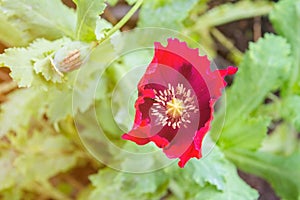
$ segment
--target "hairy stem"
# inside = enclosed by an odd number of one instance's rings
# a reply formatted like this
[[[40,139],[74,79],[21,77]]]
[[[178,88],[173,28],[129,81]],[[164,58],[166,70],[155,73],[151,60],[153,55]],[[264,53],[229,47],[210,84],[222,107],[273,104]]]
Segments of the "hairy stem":
[[[242,1],[234,4],[230,3],[227,3],[217,7],[210,10],[206,13],[200,16],[194,26],[194,29],[199,30],[203,29],[203,26],[209,27],[213,27],[221,25],[235,21],[243,19],[250,18],[258,16],[267,15],[273,8],[273,4],[269,2],[258,2]]]
[[[236,48],[234,44],[224,35],[216,28],[212,28],[211,31],[212,35],[226,48],[230,51],[230,55],[235,63],[239,63],[242,60],[243,54],[240,50]]]
[[[136,3],[128,12],[115,26],[106,33],[104,38],[96,42],[95,46],[99,45],[102,42],[108,38],[112,35],[127,23],[129,19],[133,16],[138,9],[139,9],[143,2],[143,0],[138,0]]]

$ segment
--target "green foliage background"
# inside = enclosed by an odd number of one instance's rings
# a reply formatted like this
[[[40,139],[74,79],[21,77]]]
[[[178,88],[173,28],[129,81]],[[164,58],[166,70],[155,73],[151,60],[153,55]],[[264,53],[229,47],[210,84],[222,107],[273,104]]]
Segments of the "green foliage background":
[[[239,67],[232,86],[226,90],[226,106],[220,108],[215,117],[207,142],[215,141],[217,145],[208,156],[200,160],[192,159],[184,169],[179,169],[176,164],[154,172],[142,174],[133,174],[116,171],[96,161],[82,145],[75,127],[73,118],[82,113],[89,113],[91,107],[97,105],[99,110],[98,114],[103,131],[121,147],[128,147],[138,151],[139,147],[119,139],[122,132],[116,125],[112,116],[104,114],[109,111],[113,89],[120,77],[132,68],[131,64],[135,58],[125,58],[118,61],[111,70],[105,71],[101,84],[101,89],[95,94],[99,70],[103,72],[105,68],[118,53],[118,49],[112,45],[101,45],[114,26],[99,16],[103,13],[107,3],[115,5],[117,0],[74,0],[77,10],[68,8],[59,0],[44,1],[30,0],[0,0],[0,41],[9,47],[0,57],[0,67],[8,67],[11,71],[10,75],[20,88],[8,94],[8,100],[0,105],[0,198],[5,200],[34,199],[84,200],[115,199],[227,199],[253,200],[259,197],[258,192],[245,183],[237,174],[237,169],[259,176],[269,182],[279,197],[289,200],[300,199],[300,150],[298,137],[300,129],[300,0],[282,0],[275,4],[268,1],[258,1],[242,0],[235,3],[226,3],[209,9],[207,0],[144,0],[139,13],[138,27],[160,27],[174,29],[191,37],[203,46],[213,59],[216,55],[213,36],[219,39],[224,39],[222,34],[214,27],[238,20],[267,14],[276,32],[266,34],[255,43],[250,43],[246,54],[241,53],[227,40],[225,45],[231,52],[229,59]],[[60,61],[66,56],[66,52],[78,48],[83,56],[77,59],[85,62],[84,67],[89,70],[67,72],[63,77],[54,69],[53,64],[58,63],[58,68],[64,67]],[[127,106],[121,97],[118,102],[113,102],[119,112]],[[226,116],[221,135],[217,131]],[[140,60],[149,60],[149,54],[140,56]],[[81,122],[84,126],[92,122],[82,118]],[[127,0],[129,5],[134,5],[136,0]],[[101,142],[102,138],[96,138],[91,133],[90,137]],[[121,155],[116,155],[108,149],[109,154],[116,157]],[[72,104],[72,98],[76,98],[78,102]],[[264,103],[266,99],[272,100],[268,104]],[[124,120],[123,125],[131,126]],[[271,128],[272,134],[266,135]]]

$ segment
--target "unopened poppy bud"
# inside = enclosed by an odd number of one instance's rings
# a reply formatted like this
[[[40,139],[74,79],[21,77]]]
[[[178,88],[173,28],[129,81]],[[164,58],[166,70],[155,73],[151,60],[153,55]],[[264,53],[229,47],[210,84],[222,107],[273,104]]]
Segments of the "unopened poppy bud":
[[[52,63],[57,72],[60,74],[72,71],[77,69],[81,67],[85,62],[88,58],[91,48],[89,44],[84,43],[76,41],[77,42],[71,42],[64,46],[55,53],[54,58]]]

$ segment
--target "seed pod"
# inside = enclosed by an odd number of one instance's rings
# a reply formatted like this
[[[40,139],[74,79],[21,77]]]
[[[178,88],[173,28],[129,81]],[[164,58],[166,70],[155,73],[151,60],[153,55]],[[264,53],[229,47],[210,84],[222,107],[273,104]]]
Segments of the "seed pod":
[[[81,42],[75,41],[77,42],[71,42],[67,44],[60,49],[55,53],[54,58],[52,62],[53,66],[59,74],[60,74],[72,71],[77,69],[81,67],[88,59],[91,48],[89,44]]]

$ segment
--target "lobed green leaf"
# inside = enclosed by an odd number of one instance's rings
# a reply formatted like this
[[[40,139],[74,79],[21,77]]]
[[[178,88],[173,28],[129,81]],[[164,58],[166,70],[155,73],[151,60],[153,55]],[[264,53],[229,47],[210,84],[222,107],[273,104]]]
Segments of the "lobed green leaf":
[[[244,149],[254,150],[258,149],[261,145],[262,142],[267,135],[268,126],[269,126],[271,120],[268,118],[259,117],[255,118],[253,117],[245,119],[241,119],[236,122],[236,124],[227,129],[224,129],[223,131],[217,139],[218,144],[222,149],[233,148],[238,147]]]
[[[189,12],[197,2],[197,0],[179,0],[175,1],[165,0],[146,0],[143,4],[140,12],[138,26],[141,27],[155,27],[168,28],[178,30],[182,29],[183,27],[182,23],[185,18],[187,18]]]
[[[89,200],[104,199],[122,199],[126,200],[137,199],[145,200],[150,199],[157,200],[161,199],[165,195],[168,183],[167,175],[166,177],[162,171],[145,174],[128,174],[120,172],[115,171],[111,169],[104,169],[99,171],[99,173],[90,177],[92,183],[96,188],[89,197]]]
[[[170,173],[171,178],[170,189],[177,198],[174,199],[210,199],[214,200],[221,199],[239,199],[252,200],[258,198],[258,193],[247,185],[238,175],[235,166],[227,160],[223,154],[218,147],[214,147],[212,151],[208,153],[208,155],[200,160],[195,160],[193,159],[188,162],[184,170],[177,169],[167,169],[167,172]]]
[[[16,22],[15,26],[14,24],[10,22],[8,16],[7,17],[4,13],[0,12],[0,41],[7,46],[23,46],[27,44],[32,38],[29,33],[27,33],[23,30],[21,29],[20,25],[16,24],[19,22]]]
[[[290,124],[286,122],[282,122],[281,124],[277,125],[274,131],[269,135],[265,139],[262,144],[262,146],[260,149],[260,151],[271,153],[278,155],[286,156],[290,155],[295,152],[296,152],[300,145],[297,139],[297,133],[294,129]]]
[[[17,82],[19,87],[42,86],[46,84],[48,80],[54,83],[62,83],[62,78],[56,71],[54,67],[51,62],[51,60],[53,57],[54,53],[66,44],[70,42],[70,39],[66,38],[62,38],[62,39],[51,41],[43,39],[37,39],[26,48],[10,48],[5,50],[5,53],[0,55],[0,63],[5,66],[10,68],[11,71],[10,76]],[[38,75],[41,73],[42,77]],[[44,79],[43,81],[42,76]]]
[[[8,96],[8,101],[0,105],[0,127],[1,125],[0,133],[0,137],[2,137],[6,134],[11,130],[18,131],[22,128],[29,128],[30,121],[33,116],[37,119],[40,119],[42,117],[44,109],[44,102],[45,96],[39,90],[31,89],[24,89],[15,91]]]
[[[292,48],[293,61],[292,72],[290,73],[290,77],[288,90],[294,90],[297,85],[297,81],[299,80],[300,74],[300,38],[297,36],[300,35],[300,24],[298,23],[300,19],[300,0],[282,0],[277,3],[274,9],[270,14],[270,19],[274,28],[276,32],[285,37],[290,44]]]
[[[254,174],[267,180],[272,186],[275,190],[278,195],[283,199],[300,199],[300,187],[299,183],[300,177],[300,156],[299,152],[295,152],[295,153],[289,156],[278,156],[273,154],[260,152],[253,152],[246,150],[240,149],[230,150],[231,151],[226,152],[226,156],[227,156],[241,169],[249,173]]]
[[[0,162],[1,169],[0,178],[0,191],[12,188],[28,188],[37,183],[44,183],[50,178],[58,174],[66,171],[75,166],[79,155],[71,141],[66,138],[65,136],[56,134],[51,127],[42,123],[39,128],[31,127],[31,134],[27,133],[27,129],[19,130],[14,136],[13,134],[7,135],[8,144],[7,149],[1,149]]]
[[[76,20],[74,11],[65,6],[60,0],[43,1],[35,0],[0,0],[0,18],[6,23],[1,25],[9,24],[9,26],[1,28],[1,32],[0,37],[2,35],[7,37],[0,38],[1,41],[3,41],[7,38],[9,39],[7,43],[16,46],[21,46],[30,42],[37,38],[41,37],[52,40],[57,39],[63,36],[74,37],[75,27]],[[11,31],[11,36],[7,36],[7,31]],[[21,37],[21,40],[17,40]]]
[[[96,39],[95,34],[96,22],[99,17],[99,15],[103,13],[106,6],[105,1],[103,0],[74,0],[77,6],[77,16],[76,35],[76,39],[89,42],[89,41],[93,41]]]
[[[256,43],[250,43],[249,49],[240,65],[233,84],[226,94],[227,111],[226,115],[230,116],[228,123],[229,126],[242,116],[247,116],[263,102],[268,93],[277,89],[288,79],[291,67],[291,60],[290,56],[291,52],[289,44],[281,37],[270,34],[266,34],[263,39],[261,39]]]
[[[257,119],[252,116],[252,112],[259,107],[269,93],[278,89],[286,82],[289,76],[291,66],[290,47],[283,37],[267,34],[256,43],[251,43],[249,49],[245,55],[243,60],[240,65],[233,84],[231,88],[226,91],[226,104],[222,111],[217,115],[213,125],[212,133],[214,140],[218,140],[218,142],[221,146],[226,148],[239,147],[253,150],[259,147],[266,133],[269,120],[262,117]],[[219,139],[219,128],[223,126],[223,131]],[[223,118],[225,120],[223,125]]]
[[[9,102],[3,105],[0,122],[6,127],[1,130],[1,134],[13,129],[15,130],[27,123],[30,118],[34,116],[39,116],[45,112],[51,122],[55,122],[65,118],[67,116],[73,116],[79,111],[83,112],[88,109],[95,99],[101,96],[96,90],[99,77],[108,61],[114,56],[114,51],[112,46],[107,45],[103,45],[99,48],[96,48],[92,53],[88,52],[86,57],[82,59],[82,70],[70,72],[63,77],[59,75],[53,65],[56,61],[57,55],[52,63],[50,61],[58,51],[63,55],[67,54],[70,49],[68,48],[74,44],[70,39],[63,38],[55,41],[50,41],[43,39],[39,39],[34,42],[27,48],[11,48],[6,50],[5,54],[0,55],[0,63],[11,68],[11,76],[18,83],[19,87],[34,87],[22,92],[16,91]],[[25,117],[23,121],[21,115],[16,114],[16,106],[11,104],[20,105],[18,112],[22,112]],[[76,48],[86,48],[86,44],[77,42]],[[10,119],[5,116],[10,116],[14,119],[18,119],[13,123],[6,123]],[[61,52],[62,48],[66,51]],[[20,59],[15,59],[16,56]],[[22,98],[18,97],[21,94]],[[36,100],[35,104],[32,103]]]

